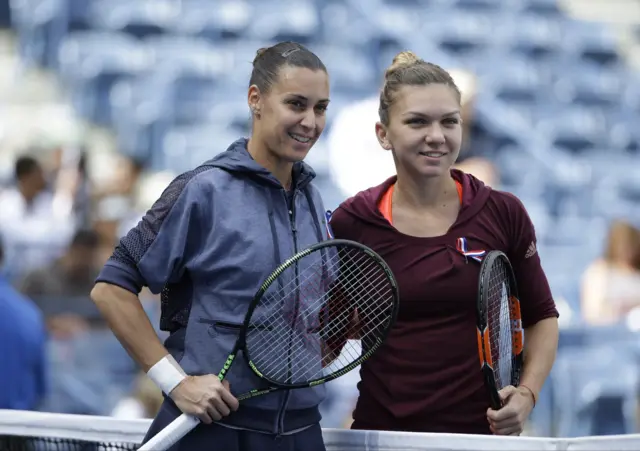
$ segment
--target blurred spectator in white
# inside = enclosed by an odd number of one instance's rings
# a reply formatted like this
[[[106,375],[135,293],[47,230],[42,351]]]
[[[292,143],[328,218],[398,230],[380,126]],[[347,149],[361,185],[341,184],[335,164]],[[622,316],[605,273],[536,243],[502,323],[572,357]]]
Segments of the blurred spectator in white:
[[[46,317],[47,326],[52,337],[58,339],[72,338],[93,328],[105,328],[105,323],[88,296],[93,286],[98,273],[97,255],[98,247],[98,235],[93,230],[79,230],[75,235],[67,251],[63,256],[47,265],[32,271],[27,274],[18,285],[21,292],[33,300]]]
[[[582,311],[584,322],[593,325],[605,325],[617,323],[624,320],[625,316],[635,308],[640,307],[640,230],[624,220],[618,220],[613,222],[610,228],[606,248],[603,257],[593,262],[586,270],[582,277],[581,296]]]
[[[30,270],[48,264],[60,256],[68,244],[75,230],[76,222],[68,207],[68,202],[55,201],[54,193],[47,189],[47,179],[44,169],[34,157],[22,156],[16,160],[14,171],[15,185],[0,193],[0,232],[4,239],[5,244],[8,276],[13,279],[23,275]]]
[[[47,337],[43,316],[33,302],[16,291],[4,277],[0,275],[0,305],[2,309],[0,316],[0,355],[2,361],[0,375],[0,409],[37,410],[43,401],[47,391],[46,341]],[[3,261],[2,243],[0,243],[0,266]]]
[[[329,163],[332,179],[342,191],[345,196],[351,196],[362,190],[379,184],[396,173],[392,154],[382,149],[375,134],[375,125],[379,120],[378,110],[379,106],[379,96],[374,96],[344,107],[339,112],[333,123],[327,139],[329,151]],[[473,160],[462,169],[485,181],[482,177],[487,177],[489,186],[496,183],[496,174],[492,163],[483,158],[479,136],[485,134],[474,120],[473,114],[476,91],[476,77],[467,71],[451,70],[451,74],[462,93],[462,115],[464,123],[464,141],[458,161],[461,165],[468,158]],[[354,172],[354,166],[361,169]]]
[[[456,164],[455,167],[465,172],[473,175],[487,185],[497,189],[499,189],[500,180],[498,171],[495,165],[490,161],[481,157],[470,157]]]
[[[134,388],[131,394],[121,399],[116,405],[111,414],[112,416],[122,419],[146,419],[155,417],[163,401],[163,397],[162,393],[153,382],[144,373],[140,373],[136,379]]]
[[[100,238],[100,249],[101,261],[106,261],[112,253],[120,238],[136,225],[158,197],[176,175],[168,172],[145,173],[143,166],[140,162],[125,156],[117,155],[110,162],[112,173],[106,179],[101,181],[100,191],[94,196],[95,202],[93,221],[93,226],[97,231]]]

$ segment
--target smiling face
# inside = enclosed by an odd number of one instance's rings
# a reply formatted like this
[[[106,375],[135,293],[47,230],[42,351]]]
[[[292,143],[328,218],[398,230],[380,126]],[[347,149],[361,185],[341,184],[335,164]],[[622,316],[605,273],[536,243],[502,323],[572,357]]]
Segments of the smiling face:
[[[392,151],[397,165],[406,171],[429,177],[436,177],[447,173],[458,157],[462,141],[462,131],[459,101],[455,91],[448,85],[439,83],[414,86],[410,85],[403,86],[394,93],[393,102],[389,107],[387,125],[380,122],[376,125],[376,131],[379,141],[383,148]]]
[[[293,163],[304,159],[323,131],[326,123],[325,113],[329,102],[329,80],[326,71],[286,65],[280,68],[277,78],[266,93],[261,92],[255,85],[249,88],[249,103],[255,115],[254,131],[267,148],[271,156],[285,162]]]

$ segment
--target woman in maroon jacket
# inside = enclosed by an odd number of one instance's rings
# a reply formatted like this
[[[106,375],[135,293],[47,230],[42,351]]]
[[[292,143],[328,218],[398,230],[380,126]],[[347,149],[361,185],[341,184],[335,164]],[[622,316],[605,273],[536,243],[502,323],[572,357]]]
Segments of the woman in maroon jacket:
[[[558,313],[537,253],[534,227],[522,203],[511,194],[493,190],[472,176],[451,168],[459,154],[462,138],[459,91],[449,74],[440,67],[423,61],[409,51],[397,56],[385,75],[385,84],[380,97],[380,120],[375,129],[381,146],[393,154],[397,175],[345,201],[333,214],[330,221],[335,237],[361,242],[378,252],[389,264],[398,280],[401,304],[397,322],[383,347],[362,366],[358,400],[354,413],[353,429],[515,435],[520,434],[554,362],[558,337]],[[524,371],[519,388],[507,387],[500,392],[505,405],[498,412],[489,408],[489,398],[483,382],[477,349],[475,307],[480,263],[466,256],[464,252],[503,250],[512,262],[519,287],[526,343]]]

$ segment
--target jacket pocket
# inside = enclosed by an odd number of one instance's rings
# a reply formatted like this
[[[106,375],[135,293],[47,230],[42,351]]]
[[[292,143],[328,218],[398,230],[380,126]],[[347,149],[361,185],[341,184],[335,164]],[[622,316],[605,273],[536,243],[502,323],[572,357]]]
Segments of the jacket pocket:
[[[239,334],[243,324],[239,324],[230,322],[207,319],[208,318],[199,318],[198,323],[208,326],[207,331],[210,337],[214,338],[220,334]],[[231,350],[229,348],[229,353]]]
[[[201,318],[197,320],[200,323],[209,326],[208,331],[209,335],[213,337],[217,336],[219,334],[236,334],[239,336],[241,330],[243,326],[243,323],[235,323],[231,322],[207,319],[208,318]],[[269,326],[255,325],[249,325],[248,329],[251,331],[254,330],[259,330],[257,331],[265,330],[267,331],[273,329]]]

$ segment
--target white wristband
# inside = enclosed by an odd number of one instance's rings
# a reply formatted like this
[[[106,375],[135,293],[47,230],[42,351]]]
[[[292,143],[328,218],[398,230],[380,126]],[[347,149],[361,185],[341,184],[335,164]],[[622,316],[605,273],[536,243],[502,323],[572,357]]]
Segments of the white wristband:
[[[176,361],[171,355],[167,355],[150,368],[146,375],[168,396],[174,388],[188,376],[181,369]]]

